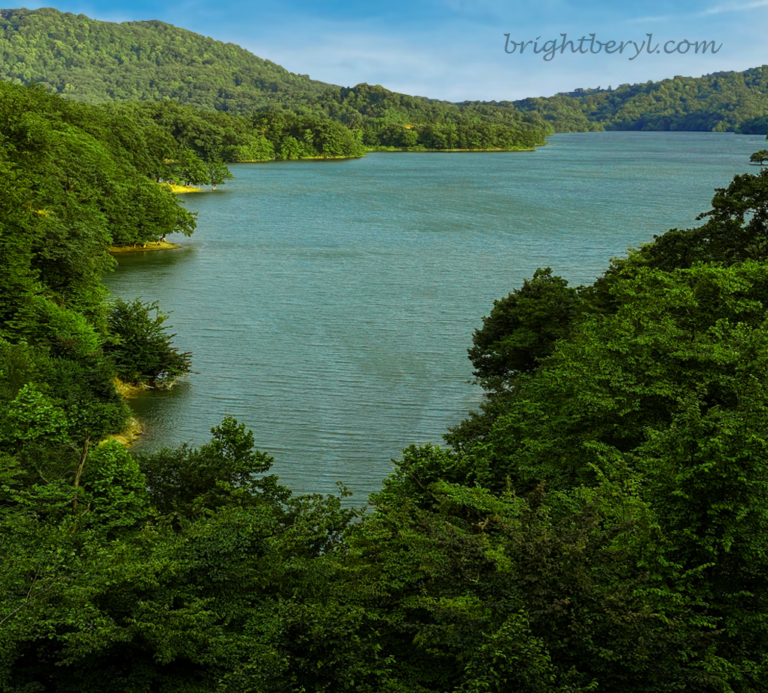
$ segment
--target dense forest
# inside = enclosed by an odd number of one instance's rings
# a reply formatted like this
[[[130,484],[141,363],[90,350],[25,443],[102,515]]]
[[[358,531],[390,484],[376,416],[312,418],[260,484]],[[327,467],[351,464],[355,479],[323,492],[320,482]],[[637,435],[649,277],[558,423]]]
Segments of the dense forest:
[[[168,99],[209,109],[252,112],[273,104],[294,108],[325,91],[329,85],[309,79],[307,75],[296,75],[235,45],[213,40],[158,21],[115,23],[95,21],[83,16],[46,8],[37,10],[16,9],[0,11],[0,37],[3,47],[0,53],[0,72],[3,80],[18,84],[40,83],[49,90],[89,103],[113,101],[160,101]]]
[[[171,103],[90,105],[65,100],[37,87],[22,87],[0,82],[0,142],[4,143],[13,175],[20,175],[19,170],[34,171],[34,182],[24,183],[39,194],[41,185],[57,187],[62,181],[78,190],[77,203],[93,205],[85,209],[75,208],[65,197],[40,204],[30,210],[45,221],[29,240],[39,233],[50,262],[58,263],[58,272],[76,274],[81,270],[67,270],[68,263],[87,261],[97,274],[102,261],[96,246],[84,245],[86,236],[70,239],[59,221],[70,214],[84,225],[100,228],[99,238],[111,246],[144,243],[174,232],[192,233],[195,218],[178,205],[168,188],[157,183],[220,184],[231,176],[223,162],[307,157],[362,156],[364,149],[355,133],[336,122],[282,113],[265,113],[251,119],[175,105]],[[59,243],[43,241],[45,234],[59,235]]]
[[[190,106],[181,106],[171,102],[155,103],[126,103],[95,106],[91,108],[137,120],[151,122],[169,136],[183,154],[167,152],[167,161],[192,156],[192,162],[184,168],[184,161],[178,162],[193,182],[205,183],[205,166],[199,163],[218,161],[229,162],[311,158],[358,157],[366,154],[359,133],[337,122],[310,116],[302,116],[287,112],[262,112],[249,116],[217,111],[207,111]]]
[[[226,417],[206,445],[134,455],[108,436],[124,427],[129,411],[115,389],[119,381],[165,386],[189,370],[191,357],[174,346],[160,305],[110,300],[101,280],[112,264],[107,248],[117,239],[153,239],[163,232],[192,233],[196,220],[157,179],[191,153],[203,161],[214,144],[168,124],[181,107],[97,106],[67,101],[43,89],[1,84],[0,94],[0,684],[9,693],[163,691],[167,693],[346,691],[361,693],[552,693],[763,692],[768,671],[768,314],[768,170],[738,176],[716,193],[696,228],[671,230],[612,264],[592,286],[573,287],[545,268],[495,304],[472,338],[469,356],[487,396],[481,409],[445,435],[445,446],[408,447],[366,511],[346,509],[343,496],[294,496],[271,471],[274,462],[241,423]]]
[[[232,44],[226,44],[159,22],[105,23],[51,9],[3,11],[0,15],[0,42],[0,78],[17,85],[30,85],[140,121],[152,120],[174,137],[182,147],[204,161],[234,162],[323,157],[352,157],[364,155],[365,150],[526,149],[543,145],[552,127],[536,114],[525,114],[513,108],[476,104],[464,106],[391,92],[379,86],[362,85],[343,89],[297,76]],[[193,161],[182,167],[185,182],[202,185],[212,170]]]

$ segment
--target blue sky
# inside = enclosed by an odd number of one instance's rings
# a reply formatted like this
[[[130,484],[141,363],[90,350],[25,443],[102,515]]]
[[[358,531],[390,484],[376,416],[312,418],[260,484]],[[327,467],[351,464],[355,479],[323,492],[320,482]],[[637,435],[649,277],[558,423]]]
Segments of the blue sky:
[[[344,86],[367,82],[401,92],[456,101],[467,99],[499,100],[548,95],[581,87],[614,86],[681,75],[696,76],[720,70],[740,70],[768,63],[765,34],[768,24],[768,0],[689,2],[638,0],[634,3],[576,0],[418,0],[377,3],[334,0],[300,1],[183,0],[164,4],[110,0],[73,0],[54,5],[59,9],[107,21],[158,19],[224,41],[233,42],[292,71]],[[628,60],[637,51],[629,47],[624,54],[557,54],[548,62],[530,52],[505,54],[506,32],[513,41],[559,39],[564,32],[569,40],[593,33],[598,41],[648,41],[646,34],[653,33],[653,45],[673,41],[715,41],[720,48],[716,55],[647,54],[647,49],[633,60]],[[44,2],[27,7],[51,6]]]

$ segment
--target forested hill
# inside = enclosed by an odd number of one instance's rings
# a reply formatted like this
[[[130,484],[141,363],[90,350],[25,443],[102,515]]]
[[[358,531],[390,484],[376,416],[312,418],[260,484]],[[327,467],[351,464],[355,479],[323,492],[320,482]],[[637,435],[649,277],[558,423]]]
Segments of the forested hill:
[[[547,98],[532,98],[511,102],[513,106],[523,111],[540,115],[551,123],[557,132],[567,132],[602,130],[659,130],[734,131],[749,134],[765,134],[768,129],[768,65],[739,72],[720,72],[696,78],[678,76],[658,82],[620,86],[616,89],[581,89]]]
[[[223,43],[159,21],[126,22],[119,24],[92,20],[87,17],[47,8],[32,11],[26,9],[0,10],[0,38],[4,39],[0,53],[0,79],[18,84],[41,83],[51,90],[80,101],[94,103],[113,101],[156,101],[169,99],[210,109],[244,112],[264,108],[274,103],[296,107],[330,87],[305,75],[297,75],[270,61],[262,59],[231,43]]]

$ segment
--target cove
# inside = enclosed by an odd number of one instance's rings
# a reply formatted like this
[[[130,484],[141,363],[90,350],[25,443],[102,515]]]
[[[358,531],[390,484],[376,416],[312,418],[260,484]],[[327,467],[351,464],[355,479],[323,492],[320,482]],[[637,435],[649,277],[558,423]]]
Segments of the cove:
[[[338,479],[349,485],[357,505],[378,487],[405,445],[440,441],[446,427],[457,423],[481,401],[466,355],[472,333],[494,302],[545,265],[575,284],[592,282],[614,257],[670,228],[693,226],[697,214],[707,210],[715,187],[725,187],[734,174],[753,170],[748,155],[766,145],[763,137],[713,133],[609,132],[555,135],[537,152],[481,153],[379,153],[355,160],[281,162],[231,166],[236,178],[212,194],[186,196],[188,208],[199,213],[198,229],[191,239],[170,238],[183,249],[119,256],[117,270],[105,280],[115,296],[156,300],[172,314],[176,346],[193,352],[193,375],[169,392],[146,392],[131,404],[148,429],[134,449],[207,441],[210,428],[230,413],[254,430],[258,447],[277,458],[273,471],[296,492],[333,492]]]

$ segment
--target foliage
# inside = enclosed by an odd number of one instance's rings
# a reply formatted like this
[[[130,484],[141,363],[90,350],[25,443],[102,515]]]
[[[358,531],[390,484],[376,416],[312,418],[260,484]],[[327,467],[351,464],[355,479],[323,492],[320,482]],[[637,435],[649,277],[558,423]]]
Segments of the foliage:
[[[321,92],[327,86],[304,75],[295,75],[270,61],[261,59],[236,46],[200,36],[159,21],[114,23],[92,21],[86,17],[48,8],[31,11],[23,9],[3,11],[0,23],[4,45],[2,65],[3,79],[20,84],[40,83],[57,93],[91,103],[111,101],[159,101],[169,99],[209,109],[234,110],[253,110],[274,102],[274,95],[286,90],[298,105],[310,94]]]
[[[207,182],[211,185],[213,190],[215,190],[217,186],[225,183],[225,181],[234,177],[222,161],[213,161],[208,163],[206,167],[207,171]]]
[[[182,209],[171,193],[152,181],[163,173],[162,157],[176,146],[174,141],[148,119],[126,118],[116,112],[77,104],[49,95],[39,88],[22,88],[0,83],[0,118],[4,119],[0,139],[0,158],[13,174],[3,180],[5,204],[10,208],[3,218],[28,231],[24,233],[8,230],[18,242],[26,238],[32,252],[36,252],[35,267],[45,275],[52,289],[60,291],[71,284],[99,277],[108,265],[106,247],[110,244],[142,242],[175,232],[190,234],[194,228],[194,217]],[[17,197],[26,197],[26,204],[19,207]]]
[[[147,303],[137,298],[130,302],[118,298],[111,304],[107,319],[110,338],[104,345],[104,353],[108,355],[114,364],[116,374],[122,379],[130,383],[138,383],[149,382],[156,385],[169,382],[189,372],[191,356],[189,353],[180,353],[172,344],[173,335],[168,333],[165,324],[169,316],[161,311],[157,302]]]
[[[191,233],[196,222],[155,179],[165,171],[164,157],[177,147],[174,140],[148,118],[128,118],[118,112],[70,102],[41,90],[0,83],[0,212],[0,370],[1,447],[9,454],[36,460],[37,467],[56,477],[61,460],[87,458],[89,448],[107,434],[122,430],[129,412],[114,388],[115,369],[105,355],[105,346],[120,340],[110,332],[102,275],[113,266],[107,249],[113,244],[143,242],[174,232]],[[151,364],[132,360],[139,373],[153,377],[181,370],[182,355],[157,360]],[[58,426],[55,431],[39,428],[47,417]]]
[[[86,103],[129,102],[172,102],[211,111],[250,115],[257,112],[284,111],[338,121],[354,129],[362,128],[368,147],[442,149],[537,147],[550,132],[582,132],[608,129],[730,131],[757,134],[768,133],[768,66],[738,72],[719,72],[697,78],[681,77],[604,89],[579,89],[549,97],[496,102],[467,101],[456,104],[391,92],[378,85],[336,86],[313,80],[258,57],[233,44],[227,44],[157,21],[107,23],[48,8],[7,10],[0,13],[0,36],[7,46],[0,57],[0,79],[17,84],[41,84],[46,90]],[[263,141],[232,145],[240,150],[215,157],[227,161],[271,159]]]
[[[255,687],[273,690],[295,690],[303,683],[322,680],[301,657],[303,640],[317,628],[340,643],[356,614],[325,604],[324,568],[331,547],[327,544],[354,515],[340,508],[338,498],[294,498],[270,476],[255,482],[248,473],[269,470],[270,459],[253,450],[253,438],[229,418],[213,430],[214,440],[196,454],[206,459],[208,477],[201,486],[175,489],[158,481],[162,464],[147,458],[136,460],[113,441],[94,449],[82,472],[79,503],[73,508],[71,475],[51,482],[29,470],[30,482],[3,486],[0,519],[4,538],[0,630],[0,678],[4,690],[125,691],[159,686],[170,691],[251,690]],[[352,664],[328,663],[336,679],[350,678],[375,651],[352,645]],[[190,501],[166,516],[156,504],[158,488],[164,488],[164,500],[182,492]],[[305,607],[295,602],[295,593],[317,595]]]
[[[515,290],[505,298],[494,302],[494,306],[489,316],[483,319],[483,328],[475,331],[473,338],[474,345],[469,351],[469,357],[475,369],[474,374],[487,390],[503,390],[515,374],[532,371],[539,361],[551,353],[557,341],[566,337],[578,307],[579,299],[577,290],[569,287],[567,281],[552,274],[551,268],[537,270],[531,280],[526,280],[521,288]]]
[[[288,113],[261,113],[253,116],[251,120],[253,130],[257,137],[265,139],[269,143],[276,159],[355,157],[364,155],[364,149],[354,132],[335,122],[311,116],[298,116]]]
[[[218,111],[206,111],[170,102],[147,104],[113,104],[109,110],[142,120],[149,118],[174,139],[184,156],[194,155],[202,161],[255,161],[275,159],[362,157],[367,149],[389,148],[422,150],[469,149],[520,149],[543,145],[548,131],[535,118],[525,117],[511,109],[463,109],[439,102],[429,102],[392,93],[380,87],[359,86],[345,90],[344,109],[337,109],[331,96],[325,96],[316,110],[308,114],[296,114],[285,110],[263,111],[247,115]],[[361,100],[364,95],[372,101],[375,94],[380,96],[375,109]],[[361,109],[364,115],[350,110],[351,104]],[[197,176],[205,183],[205,171]],[[381,106],[394,102],[393,108]],[[332,120],[329,116],[340,119],[343,123]]]

